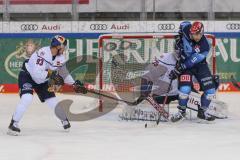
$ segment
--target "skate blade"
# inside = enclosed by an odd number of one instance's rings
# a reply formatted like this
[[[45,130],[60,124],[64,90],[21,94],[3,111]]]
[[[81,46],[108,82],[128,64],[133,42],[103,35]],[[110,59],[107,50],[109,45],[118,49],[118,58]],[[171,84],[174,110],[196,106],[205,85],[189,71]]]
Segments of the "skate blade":
[[[68,133],[69,131],[70,133],[70,128],[66,128],[68,129],[64,129],[64,132]]]
[[[186,120],[186,117],[182,117],[182,118],[176,121],[174,121],[171,119],[169,120],[173,123],[180,123]]]
[[[13,136],[19,136],[20,133],[15,131],[13,131],[9,129],[7,133],[8,135]]]
[[[187,119],[185,117],[177,121],[176,121],[172,123],[178,124],[176,123],[181,123]]]

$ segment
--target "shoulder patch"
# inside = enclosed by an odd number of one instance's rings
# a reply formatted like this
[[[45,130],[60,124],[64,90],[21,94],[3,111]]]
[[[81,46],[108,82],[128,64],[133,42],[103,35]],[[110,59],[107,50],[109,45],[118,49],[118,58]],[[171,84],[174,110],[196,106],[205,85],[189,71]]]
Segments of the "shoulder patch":
[[[45,53],[42,51],[40,52],[40,56],[44,56]]]

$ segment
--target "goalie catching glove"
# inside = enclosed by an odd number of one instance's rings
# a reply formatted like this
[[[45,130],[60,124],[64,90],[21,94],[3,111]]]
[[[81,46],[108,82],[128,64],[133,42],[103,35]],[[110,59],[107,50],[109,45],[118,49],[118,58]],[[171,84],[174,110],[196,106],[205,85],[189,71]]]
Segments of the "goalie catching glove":
[[[81,93],[86,94],[87,93],[87,89],[85,88],[83,83],[80,81],[78,80],[77,79],[73,85],[73,88],[76,93]]]

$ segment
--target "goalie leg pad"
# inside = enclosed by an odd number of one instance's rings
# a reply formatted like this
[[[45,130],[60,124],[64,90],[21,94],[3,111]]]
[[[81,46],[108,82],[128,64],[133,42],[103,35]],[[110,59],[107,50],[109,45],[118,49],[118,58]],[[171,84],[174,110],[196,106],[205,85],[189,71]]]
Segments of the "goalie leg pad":
[[[141,95],[142,97],[146,97],[151,93],[152,89],[153,82],[152,84],[152,82],[147,80],[147,79],[142,78],[141,81]]]

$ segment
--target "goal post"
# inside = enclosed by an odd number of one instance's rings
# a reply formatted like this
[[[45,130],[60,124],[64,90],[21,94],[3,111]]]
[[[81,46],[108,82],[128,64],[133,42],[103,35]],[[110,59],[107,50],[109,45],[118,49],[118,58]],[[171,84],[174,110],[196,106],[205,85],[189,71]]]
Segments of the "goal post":
[[[138,64],[145,63],[151,63],[155,56],[158,56],[164,53],[174,53],[174,38],[177,34],[169,34],[165,33],[161,34],[151,33],[153,34],[104,34],[99,37],[99,68],[98,85],[100,91],[109,91],[113,88],[111,83],[110,78],[111,65],[109,65],[111,59],[114,55],[121,54],[127,55],[128,63],[134,63]],[[216,51],[215,53],[216,41],[215,36],[211,34],[205,34],[208,40],[211,47],[210,51],[207,58],[208,63],[211,71],[214,76],[216,73]],[[102,104],[102,100],[100,96],[99,105],[99,111],[102,111],[103,107]]]

